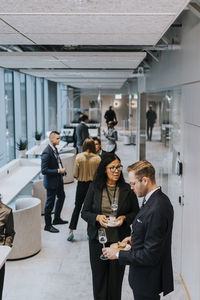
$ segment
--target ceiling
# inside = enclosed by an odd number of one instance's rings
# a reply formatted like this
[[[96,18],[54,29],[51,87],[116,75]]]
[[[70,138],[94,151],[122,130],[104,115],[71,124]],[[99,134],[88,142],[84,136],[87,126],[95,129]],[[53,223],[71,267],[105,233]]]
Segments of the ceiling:
[[[130,71],[136,69],[140,64],[147,54],[144,51],[145,46],[152,46],[157,44],[164,34],[188,3],[188,0],[112,0],[45,0],[41,1],[37,0],[32,1],[22,0],[15,1],[11,0],[1,1],[0,18],[0,44],[2,49],[10,45],[16,45],[19,47],[25,45],[35,46],[38,45],[58,45],[74,46],[86,46],[90,45],[95,46],[112,46],[112,52],[56,52],[50,53],[44,50],[37,52],[25,52],[15,53],[0,52],[0,66],[7,68],[20,69],[29,74],[44,77],[56,81],[80,87],[116,87],[120,88],[123,84],[132,74]],[[126,47],[132,46],[142,45],[141,52],[126,52]],[[93,78],[86,78],[87,70],[88,69],[94,69]],[[125,52],[116,52],[115,47],[120,45],[125,47]],[[78,74],[67,72],[74,69],[82,69],[81,73]],[[115,76],[119,76],[120,69],[127,70],[126,75],[123,70],[119,79]],[[59,69],[64,69],[67,71],[60,76]],[[107,70],[107,75],[100,73],[102,69]],[[108,71],[110,70],[118,71],[118,75]]]

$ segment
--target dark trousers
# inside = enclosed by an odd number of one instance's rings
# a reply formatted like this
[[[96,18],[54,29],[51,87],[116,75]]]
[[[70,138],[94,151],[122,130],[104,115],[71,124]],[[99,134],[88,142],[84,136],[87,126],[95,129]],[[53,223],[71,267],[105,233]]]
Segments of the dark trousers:
[[[5,264],[1,267],[0,272],[0,300],[2,299],[3,289],[4,280],[5,270]]]
[[[107,260],[105,261],[100,259],[100,255],[102,254],[102,244],[99,243],[98,240],[93,240],[89,239],[90,260],[92,272],[93,284],[93,288],[94,300],[121,300],[121,294],[122,284],[125,268],[126,267],[119,264],[118,260]],[[108,242],[106,245],[107,246],[111,245]]]
[[[57,202],[56,200],[54,219],[56,220],[60,219],[60,216],[61,212],[64,202],[65,198],[65,194],[63,184],[61,182],[57,189],[47,189],[47,199],[45,205],[45,222],[46,226],[50,226],[52,222],[51,217],[52,209],[53,211],[56,195],[57,197]]]
[[[159,300],[160,298],[160,296],[158,295],[153,296],[149,297],[142,296],[134,293],[133,292],[134,296],[134,300]]]
[[[152,136],[153,125],[148,123],[147,124],[147,134],[148,140],[150,140],[151,142]]]
[[[75,202],[75,206],[72,215],[69,227],[70,229],[75,230],[77,227],[77,225],[81,209],[84,202],[85,197],[87,193],[89,186],[91,182],[91,181],[84,182],[78,181],[76,192]]]

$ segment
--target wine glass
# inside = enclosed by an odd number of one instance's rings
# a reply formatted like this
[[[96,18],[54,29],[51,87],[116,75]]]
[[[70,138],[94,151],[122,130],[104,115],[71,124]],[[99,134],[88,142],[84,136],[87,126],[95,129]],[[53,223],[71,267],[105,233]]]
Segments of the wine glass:
[[[103,244],[103,248],[105,248],[105,243],[107,242],[107,238],[105,229],[104,228],[100,228],[98,231],[98,238],[100,243]],[[109,258],[103,254],[101,254],[100,258],[103,260],[107,260]]]
[[[111,208],[113,212],[116,212],[118,208],[118,202],[116,198],[113,198],[111,205]]]

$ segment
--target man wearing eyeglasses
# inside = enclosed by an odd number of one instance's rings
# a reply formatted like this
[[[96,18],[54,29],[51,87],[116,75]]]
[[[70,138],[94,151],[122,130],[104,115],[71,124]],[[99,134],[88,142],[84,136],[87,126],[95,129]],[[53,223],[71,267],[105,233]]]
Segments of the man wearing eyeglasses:
[[[171,253],[171,243],[173,220],[173,208],[169,199],[161,190],[159,186],[157,186],[155,178],[155,168],[146,160],[134,163],[127,168],[129,175],[130,184],[132,189],[138,197],[144,197],[142,206],[139,212],[135,218],[132,227],[133,231],[131,236],[124,239],[122,242],[126,244],[131,243],[131,250],[127,251],[118,251],[117,249],[105,248],[103,250],[104,255],[108,256],[109,259],[119,259],[119,263],[123,265],[130,265],[129,278],[129,284],[133,290],[134,298],[136,300],[159,300],[162,292],[164,296],[173,291],[173,275]]]

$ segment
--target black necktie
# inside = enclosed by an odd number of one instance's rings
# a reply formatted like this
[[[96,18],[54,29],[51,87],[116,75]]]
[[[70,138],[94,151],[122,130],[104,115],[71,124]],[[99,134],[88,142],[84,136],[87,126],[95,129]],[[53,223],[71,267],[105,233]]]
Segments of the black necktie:
[[[144,196],[141,207],[145,207],[144,206],[146,202],[146,198]]]
[[[63,165],[60,157],[58,151],[56,147],[55,146],[55,151],[54,152],[59,166],[59,163],[63,169]]]

